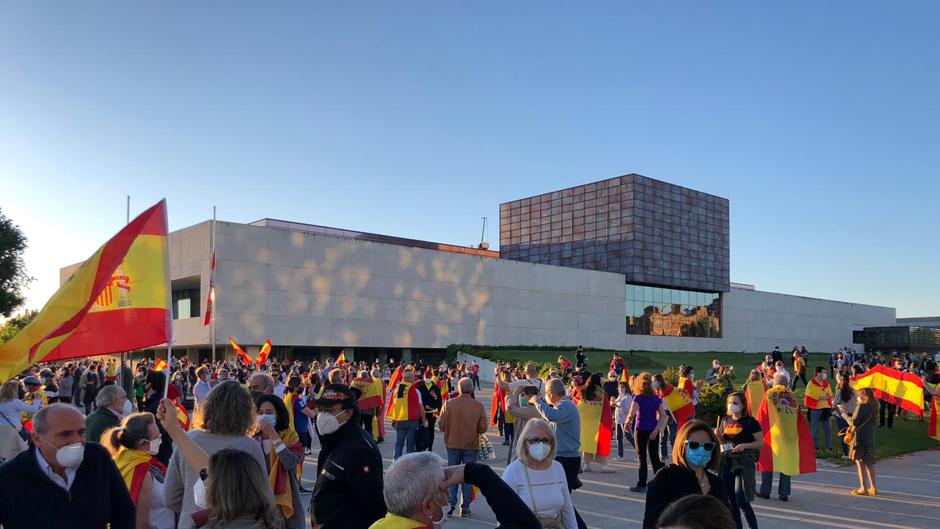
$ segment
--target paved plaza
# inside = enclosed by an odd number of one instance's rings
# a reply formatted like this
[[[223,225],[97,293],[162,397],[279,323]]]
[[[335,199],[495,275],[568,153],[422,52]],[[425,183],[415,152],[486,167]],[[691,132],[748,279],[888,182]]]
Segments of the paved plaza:
[[[876,466],[880,497],[852,497],[847,491],[857,487],[858,479],[854,466],[839,466],[820,459],[818,473],[794,477],[790,502],[784,503],[774,496],[769,501],[757,498],[754,505],[761,529],[828,528],[865,529],[936,529],[940,520],[940,468],[940,451],[915,453],[901,458],[879,461]],[[580,475],[584,486],[573,494],[575,505],[589,527],[595,529],[612,529],[641,527],[645,502],[644,494],[631,493],[628,489],[637,480],[637,466],[634,462],[635,452],[625,452],[626,462],[615,462],[616,474],[587,473]],[[471,518],[451,518],[448,527],[473,529],[496,526],[495,517],[482,498],[473,503]],[[507,450],[494,427],[487,433],[497,450],[497,459],[488,463],[500,474],[505,466]],[[386,467],[392,463],[395,432],[387,423],[386,440],[380,446]],[[307,459],[304,476],[311,480],[315,474],[316,452]],[[447,459],[442,434],[437,431],[434,451]],[[492,390],[475,392],[488,411]]]

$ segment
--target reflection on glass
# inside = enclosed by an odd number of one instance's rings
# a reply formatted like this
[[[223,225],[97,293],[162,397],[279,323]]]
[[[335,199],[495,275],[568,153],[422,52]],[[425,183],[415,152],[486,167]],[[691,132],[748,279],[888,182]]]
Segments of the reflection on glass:
[[[626,333],[663,336],[713,337],[720,337],[720,293],[709,293],[635,285],[626,285]]]

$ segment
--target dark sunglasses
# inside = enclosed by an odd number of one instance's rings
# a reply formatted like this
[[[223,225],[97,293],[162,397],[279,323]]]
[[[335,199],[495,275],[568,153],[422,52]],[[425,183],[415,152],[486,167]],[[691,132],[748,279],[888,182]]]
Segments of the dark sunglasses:
[[[686,441],[686,446],[690,449],[696,450],[702,447],[707,451],[712,451],[716,446],[714,442],[705,442],[703,443],[695,441]]]
[[[542,443],[549,444],[553,444],[554,440],[550,438],[528,438],[527,437],[526,442],[531,444],[540,442]]]

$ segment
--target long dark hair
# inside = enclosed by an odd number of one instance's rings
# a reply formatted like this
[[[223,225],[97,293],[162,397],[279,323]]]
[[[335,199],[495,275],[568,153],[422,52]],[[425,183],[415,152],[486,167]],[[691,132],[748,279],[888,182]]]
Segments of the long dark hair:
[[[843,373],[841,377],[839,382],[839,386],[840,398],[842,402],[847,402],[851,400],[854,391],[850,383],[850,377],[848,373]]]

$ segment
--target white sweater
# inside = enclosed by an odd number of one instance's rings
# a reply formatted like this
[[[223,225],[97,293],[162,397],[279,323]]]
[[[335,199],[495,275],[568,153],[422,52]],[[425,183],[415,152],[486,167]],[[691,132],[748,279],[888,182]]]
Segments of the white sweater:
[[[559,462],[553,460],[551,468],[544,470],[538,470],[528,469],[517,459],[504,469],[502,478],[534,512],[537,516],[553,518],[560,512],[566,529],[577,529],[577,523],[564,469]],[[533,493],[537,510],[537,513],[533,507]]]

